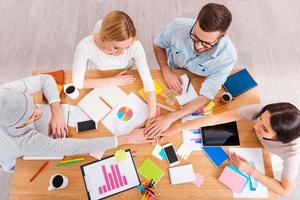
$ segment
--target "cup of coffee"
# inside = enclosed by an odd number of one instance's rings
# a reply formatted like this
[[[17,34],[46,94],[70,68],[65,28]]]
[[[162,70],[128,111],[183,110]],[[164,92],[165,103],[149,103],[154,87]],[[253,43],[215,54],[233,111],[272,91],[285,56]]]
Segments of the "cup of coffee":
[[[221,94],[221,98],[222,102],[227,103],[231,102],[233,98],[231,94],[228,92],[224,92]]]
[[[75,86],[74,84],[70,83],[66,84],[64,86],[64,93],[70,98],[74,100],[75,99],[79,97],[79,91]]]
[[[52,175],[49,181],[49,185],[48,190],[49,191],[55,190],[62,189],[66,188],[68,184],[68,178],[65,176],[61,174],[55,174],[53,175]]]

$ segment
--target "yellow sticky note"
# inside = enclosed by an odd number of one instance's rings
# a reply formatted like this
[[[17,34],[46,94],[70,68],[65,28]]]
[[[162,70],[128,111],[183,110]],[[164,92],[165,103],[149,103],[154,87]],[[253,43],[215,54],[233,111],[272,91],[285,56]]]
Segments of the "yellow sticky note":
[[[119,162],[120,162],[127,159],[127,155],[125,151],[126,150],[120,149],[116,151],[114,155],[118,163]]]
[[[154,81],[155,88],[156,94],[157,95],[158,95],[163,92],[163,89],[155,79]],[[145,99],[146,99],[144,88],[143,88],[139,90],[139,94]]]
[[[61,92],[63,88],[63,86],[58,84],[57,83],[57,88],[59,93],[61,93]]]
[[[215,105],[216,104],[212,101],[210,101],[204,108],[204,112],[207,112],[212,110]]]

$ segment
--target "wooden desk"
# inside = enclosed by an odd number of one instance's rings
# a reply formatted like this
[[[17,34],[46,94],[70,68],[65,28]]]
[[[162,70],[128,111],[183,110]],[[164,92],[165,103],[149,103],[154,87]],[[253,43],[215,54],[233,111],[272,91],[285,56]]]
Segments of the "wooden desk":
[[[73,165],[60,168],[54,167],[59,161],[50,161],[46,168],[33,182],[29,183],[29,180],[38,169],[44,161],[25,161],[20,158],[17,160],[16,169],[13,178],[12,188],[10,196],[11,200],[25,200],[35,199],[39,200],[54,199],[60,200],[73,199],[87,199],[87,195],[85,189],[80,169],[80,165]],[[203,185],[199,188],[192,183],[172,186],[170,184],[167,170],[169,166],[166,161],[160,161],[152,156],[151,152],[154,147],[150,144],[142,145],[124,145],[105,152],[105,156],[113,154],[115,150],[121,148],[125,149],[130,148],[137,151],[137,156],[134,158],[136,166],[139,166],[145,158],[150,158],[162,168],[165,172],[165,176],[157,185],[157,189],[161,195],[160,199],[227,199],[232,199],[232,192],[223,185],[217,181],[223,167],[216,168],[202,152],[193,152],[188,159],[188,161],[181,160],[181,164],[192,163],[195,171],[203,175],[205,180]],[[240,136],[241,147],[262,147],[254,133],[252,123],[248,121],[242,120],[237,122]],[[258,90],[257,87],[232,100],[234,101],[227,106],[229,110],[245,105],[260,102]],[[49,192],[47,189],[50,176],[55,173],[61,173],[65,175],[69,178],[69,184],[66,189]],[[112,135],[102,124],[99,124],[99,131],[79,134],[73,129],[70,130],[70,137],[85,138]],[[142,199],[136,188],[114,196],[109,199],[123,199],[129,200]],[[270,158],[268,153],[263,149],[264,163],[267,176],[273,176]],[[182,142],[182,135],[178,134],[175,136],[164,139],[161,144],[172,142],[176,150]],[[103,77],[110,76],[117,73],[116,71],[101,73],[98,71],[89,71],[86,76],[89,77]],[[189,73],[188,74],[192,79],[192,84],[198,92],[204,79]],[[131,91],[137,92],[142,86],[141,80],[138,80],[136,84],[121,88],[128,93]],[[165,86],[161,74],[159,70],[151,70],[152,76],[163,86]],[[71,71],[65,71],[65,82],[71,82]],[[80,100],[72,101],[67,98],[61,100],[65,103],[75,104]],[[95,159],[89,156],[85,156],[86,160],[80,164],[84,164],[92,161]],[[80,99],[90,90],[80,90]],[[275,199],[277,195],[269,191],[269,199]],[[216,98],[215,103],[218,104],[219,96],[225,90],[221,89]],[[130,70],[128,74],[137,74],[137,70]],[[187,73],[187,71],[177,70],[176,73],[180,74]],[[41,99],[40,94],[36,94],[34,98]],[[158,96],[158,101],[163,103],[163,98]],[[166,113],[163,109],[161,113]],[[228,151],[227,146],[224,150]],[[35,71],[34,74],[40,72]],[[180,123],[180,120],[175,123]],[[68,157],[73,158],[78,156]]]

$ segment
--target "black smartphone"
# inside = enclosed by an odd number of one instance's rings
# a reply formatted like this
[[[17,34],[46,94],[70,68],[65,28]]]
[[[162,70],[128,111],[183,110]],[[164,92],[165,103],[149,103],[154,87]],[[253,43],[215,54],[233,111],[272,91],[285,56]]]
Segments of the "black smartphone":
[[[80,132],[92,130],[96,130],[97,129],[97,125],[93,120],[90,120],[86,121],[78,122],[76,128],[77,132]]]

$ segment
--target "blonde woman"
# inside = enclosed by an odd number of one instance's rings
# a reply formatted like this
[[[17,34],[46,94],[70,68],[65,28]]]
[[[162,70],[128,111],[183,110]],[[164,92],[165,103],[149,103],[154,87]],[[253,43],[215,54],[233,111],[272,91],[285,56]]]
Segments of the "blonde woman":
[[[133,65],[136,66],[143,83],[145,89],[149,112],[149,118],[155,117],[156,113],[156,101],[155,88],[147,62],[145,52],[140,42],[136,38],[136,29],[130,17],[125,13],[121,11],[112,11],[95,25],[99,32],[96,32],[82,40],[77,46],[74,57],[72,77],[74,85],[79,88],[93,88],[108,84],[121,86],[131,84],[136,81],[136,76],[132,75],[126,75],[126,70],[125,70],[117,75],[112,77],[101,79],[85,79],[85,74],[87,69],[97,69],[101,71],[117,69],[127,69]]]

